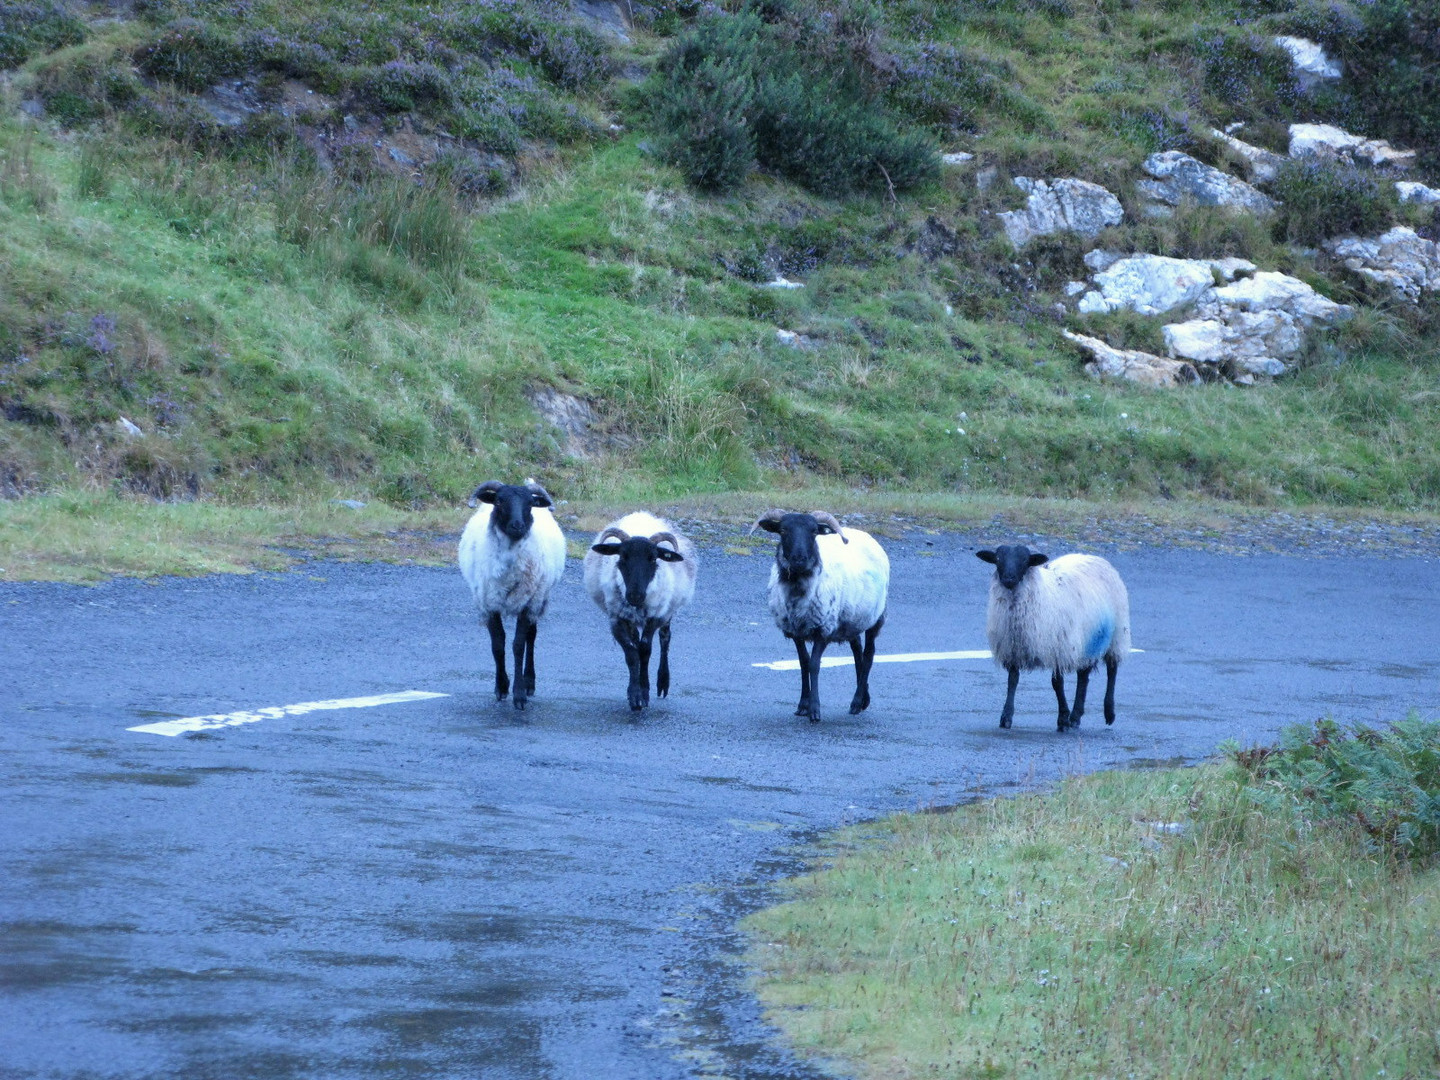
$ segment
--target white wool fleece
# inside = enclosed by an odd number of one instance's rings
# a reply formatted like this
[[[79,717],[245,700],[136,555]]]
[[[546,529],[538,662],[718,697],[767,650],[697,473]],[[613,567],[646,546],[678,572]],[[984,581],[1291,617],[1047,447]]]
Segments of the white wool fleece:
[[[513,544],[508,537],[489,527],[492,507],[483,503],[467,524],[459,543],[459,562],[462,573],[474,596],[476,606],[482,616],[497,614],[509,618],[524,612],[532,623],[545,613],[550,594],[562,576],[566,557],[566,546],[563,534],[551,511],[545,508],[533,508],[531,529],[521,541]]]
[[[874,626],[885,612],[888,599],[889,561],[883,549],[868,532],[847,527],[839,534],[824,534],[816,536],[822,567],[809,580],[803,593],[792,593],[791,586],[780,581],[778,566],[772,566],[769,584],[769,606],[777,626],[785,635],[805,639],[819,633],[826,642],[848,641]]]
[[[626,601],[624,580],[619,568],[619,559],[614,556],[603,556],[590,549],[584,558],[584,585],[593,601],[613,620],[628,621],[639,624],[651,619],[667,625],[677,612],[693,599],[698,564],[695,546],[672,523],[642,510],[627,514],[605,528],[617,527],[629,536],[648,538],[659,532],[670,532],[677,538],[681,562],[657,561],[655,574],[647,588],[644,611],[632,608]],[[599,543],[606,531],[602,529],[591,542]]]
[[[1120,664],[1130,651],[1130,620],[1127,590],[1111,563],[1097,556],[1070,553],[1031,569],[1012,592],[992,579],[987,620],[987,635],[996,664],[1003,668],[1039,669],[1066,672],[1088,669],[1107,657]]]

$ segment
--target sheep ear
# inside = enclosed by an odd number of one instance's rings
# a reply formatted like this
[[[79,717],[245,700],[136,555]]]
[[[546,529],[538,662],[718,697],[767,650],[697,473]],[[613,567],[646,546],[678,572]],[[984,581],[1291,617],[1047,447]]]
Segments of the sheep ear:
[[[1032,553],[1029,558],[1029,566],[1034,567],[1048,562],[1048,555],[1037,553]]]
[[[975,553],[977,558],[984,562],[993,565],[997,563],[997,556],[995,551],[991,550],[980,550]]]
[[[494,505],[496,493],[501,486],[500,482],[491,480],[484,483],[477,487],[466,502],[469,507],[474,508],[482,503]]]
[[[592,545],[591,550],[604,556],[619,556],[622,546],[618,543],[608,542]]]
[[[663,561],[672,562],[676,562],[683,561],[683,556],[677,551],[667,548],[657,546],[656,551],[657,557]]]
[[[778,519],[767,518],[757,520],[758,527],[772,533],[780,533],[780,523]]]

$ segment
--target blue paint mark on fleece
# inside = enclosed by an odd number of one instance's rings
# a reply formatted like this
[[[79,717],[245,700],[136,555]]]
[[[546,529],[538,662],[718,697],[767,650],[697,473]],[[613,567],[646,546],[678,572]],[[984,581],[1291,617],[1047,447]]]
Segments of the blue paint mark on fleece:
[[[1089,660],[1099,660],[1109,648],[1113,637],[1114,629],[1114,618],[1107,614],[1097,625],[1086,644],[1084,652],[1085,658]]]

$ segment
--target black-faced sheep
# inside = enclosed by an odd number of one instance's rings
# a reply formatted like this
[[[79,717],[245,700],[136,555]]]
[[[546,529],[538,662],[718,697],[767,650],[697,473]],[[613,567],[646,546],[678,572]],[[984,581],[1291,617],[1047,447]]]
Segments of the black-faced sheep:
[[[538,620],[544,614],[551,592],[563,574],[566,555],[565,539],[552,514],[553,500],[543,487],[531,480],[522,486],[489,481],[476,488],[468,504],[479,508],[463,531],[458,552],[461,571],[473,593],[476,605],[489,630],[495,665],[496,701],[503,700],[511,688],[505,665],[505,618],[515,618],[515,634],[513,642],[515,676],[513,702],[521,710],[535,689],[534,653]]]
[[[769,584],[769,606],[778,627],[795,644],[800,667],[801,695],[796,713],[817,722],[821,717],[818,683],[822,654],[829,643],[845,641],[850,644],[855,661],[856,689],[850,708],[851,715],[861,713],[870,703],[868,679],[874,656],[876,638],[884,624],[888,593],[889,561],[881,546],[867,533],[858,529],[844,529],[830,513],[787,513],[777,510],[762,516],[755,525],[780,536]]]
[[[987,634],[995,662],[1008,672],[1007,695],[999,726],[1010,728],[1020,670],[1049,669],[1052,673],[1052,684],[1058,703],[1058,731],[1080,726],[1090,674],[1102,659],[1108,676],[1103,709],[1107,725],[1115,720],[1114,693],[1117,668],[1129,651],[1131,638],[1128,593],[1119,575],[1108,561],[1098,556],[1071,554],[1052,560],[1021,545],[1006,545],[976,552],[978,558],[995,566],[988,603]],[[1073,709],[1067,706],[1064,688],[1064,673],[1077,672]]]
[[[660,698],[669,695],[670,675],[668,654],[673,616],[693,598],[697,568],[695,546],[668,522],[642,511],[620,518],[598,533],[584,561],[585,589],[610,620],[611,633],[624,652],[629,674],[628,699],[631,710],[639,711],[649,705],[649,667],[653,636],[659,631],[660,657],[656,677],[656,693]]]

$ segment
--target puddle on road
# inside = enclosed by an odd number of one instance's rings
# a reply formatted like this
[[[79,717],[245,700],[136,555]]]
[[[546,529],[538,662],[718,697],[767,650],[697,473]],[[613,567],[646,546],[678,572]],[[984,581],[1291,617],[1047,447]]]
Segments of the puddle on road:
[[[754,784],[735,777],[727,777],[690,775],[680,779],[710,785],[722,786],[760,793],[776,793],[796,795],[800,793],[791,787]]]

